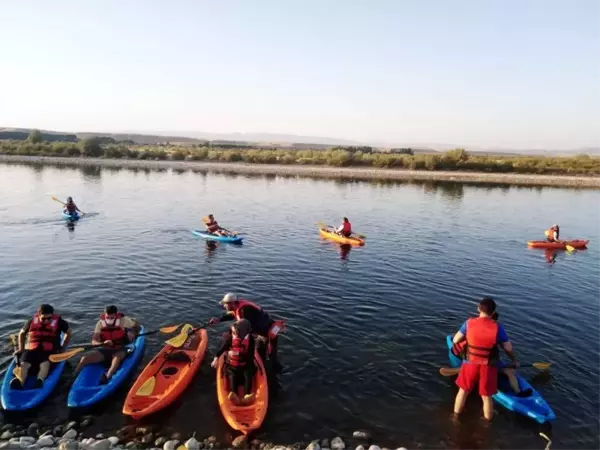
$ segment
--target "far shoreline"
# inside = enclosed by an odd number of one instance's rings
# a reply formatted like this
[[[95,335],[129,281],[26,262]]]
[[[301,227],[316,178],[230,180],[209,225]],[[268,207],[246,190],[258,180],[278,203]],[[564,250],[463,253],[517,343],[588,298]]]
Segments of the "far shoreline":
[[[382,181],[438,181],[471,184],[490,184],[503,185],[553,187],[587,189],[600,189],[600,177],[596,176],[547,175],[502,173],[434,171],[356,167],[339,167],[304,165],[259,164],[197,161],[150,160],[91,158],[85,157],[55,157],[0,154],[0,162],[61,165],[95,166],[146,169],[154,170],[161,169],[192,170],[221,173],[257,175],[269,175],[296,176],[321,179],[339,179],[363,181],[375,180]]]

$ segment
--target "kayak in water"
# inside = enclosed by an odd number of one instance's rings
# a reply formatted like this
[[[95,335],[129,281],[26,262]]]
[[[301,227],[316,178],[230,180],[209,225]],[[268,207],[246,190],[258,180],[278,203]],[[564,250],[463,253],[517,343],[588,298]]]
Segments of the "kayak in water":
[[[182,346],[177,348],[167,344],[146,366],[135,382],[127,395],[123,408],[123,413],[132,417],[137,420],[159,411],[173,403],[184,391],[190,383],[200,366],[206,352],[208,340],[206,329],[201,329],[190,334]]]
[[[201,237],[207,240],[219,241],[220,242],[238,243],[242,243],[243,237],[237,235],[225,236],[217,234],[213,234],[202,230],[193,230],[192,233],[197,236]]]
[[[355,246],[362,246],[365,244],[365,240],[353,235],[349,237],[346,237],[335,232],[334,232],[332,228],[320,228],[319,232],[322,237],[339,243],[352,245]]]
[[[11,389],[10,384],[16,364],[13,358],[5,374],[0,394],[0,402],[3,408],[7,411],[25,411],[36,407],[49,397],[56,387],[65,368],[66,361],[59,362],[51,365],[49,373],[44,382],[43,387],[39,388],[35,387],[37,378],[35,373],[31,368],[22,389]],[[66,337],[63,335],[62,340]]]
[[[494,401],[502,405],[507,409],[531,418],[541,424],[552,421],[556,418],[555,414],[551,408],[538,392],[522,377],[515,372],[521,391],[525,391],[531,389],[533,395],[525,397],[519,397],[512,389],[505,375],[500,374],[498,381],[498,392],[493,397]],[[453,336],[448,335],[446,339],[450,364],[451,367],[456,368],[461,366],[462,360],[451,353]]]
[[[223,416],[230,427],[245,434],[257,429],[262,425],[266,416],[269,402],[268,381],[264,365],[262,359],[256,350],[254,358],[255,366],[255,371],[252,388],[253,400],[249,403],[235,404],[228,398],[229,392],[229,383],[225,367],[225,354],[221,355],[218,361],[217,370],[217,393],[219,405]],[[237,393],[240,400],[243,396],[243,383],[241,383]]]
[[[76,221],[80,219],[81,217],[79,213],[77,212],[70,214],[64,210],[63,209],[62,215],[64,220]]]
[[[548,241],[527,241],[528,247],[534,248],[557,249],[566,249],[567,244],[568,245],[576,249],[586,249],[589,240],[567,240],[565,241],[552,242]]]
[[[146,339],[146,336],[137,336],[134,343],[125,346],[128,352],[127,357],[122,361],[119,367],[106,384],[100,384],[100,379],[102,375],[106,373],[107,365],[103,362],[84,366],[72,385],[68,395],[68,407],[73,408],[89,407],[107,398],[115,392],[130,376],[140,362],[144,352]],[[143,325],[140,329],[140,334],[145,331]]]

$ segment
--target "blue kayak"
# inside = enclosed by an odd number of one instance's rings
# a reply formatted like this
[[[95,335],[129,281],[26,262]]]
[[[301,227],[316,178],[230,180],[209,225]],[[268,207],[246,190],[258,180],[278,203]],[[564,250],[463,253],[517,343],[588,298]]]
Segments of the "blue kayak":
[[[79,220],[81,216],[80,216],[78,212],[73,213],[75,214],[70,214],[66,212],[63,209],[62,215],[65,220],[75,221]]]
[[[216,241],[234,243],[242,243],[243,237],[237,235],[231,236],[223,236],[210,233],[200,230],[193,230],[192,233],[197,236],[201,237],[207,240],[211,240]]]
[[[75,380],[69,392],[67,402],[69,408],[76,408],[89,407],[105,399],[111,395],[128,379],[139,363],[143,355],[146,340],[146,336],[138,336],[133,343],[127,346],[129,354],[122,362],[119,368],[106,384],[99,384],[100,377],[108,370],[108,365],[101,363],[88,365],[83,368]],[[140,333],[145,332],[142,326]]]
[[[63,361],[52,365],[48,376],[46,379],[42,388],[35,388],[36,376],[29,375],[22,390],[17,390],[10,388],[10,381],[14,378],[13,371],[16,366],[13,358],[5,374],[0,394],[0,402],[3,408],[8,411],[25,411],[36,407],[42,403],[52,392],[58,384],[65,367],[67,361]]]
[[[552,421],[556,418],[555,414],[551,408],[536,390],[523,378],[517,372],[516,374],[521,390],[532,389],[533,393],[528,397],[518,397],[511,388],[507,377],[503,375],[499,375],[498,386],[498,392],[492,397],[495,401],[509,410],[529,417],[541,424]],[[453,355],[451,351],[453,336],[447,336],[447,343],[450,365],[455,368],[461,366],[462,360]]]

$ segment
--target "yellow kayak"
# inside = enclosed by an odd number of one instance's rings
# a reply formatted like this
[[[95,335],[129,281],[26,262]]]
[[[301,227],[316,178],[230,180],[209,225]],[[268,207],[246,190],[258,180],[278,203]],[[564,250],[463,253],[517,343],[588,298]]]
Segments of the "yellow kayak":
[[[349,237],[346,237],[336,233],[331,229],[324,228],[320,228],[319,232],[322,237],[339,243],[352,245],[357,246],[363,246],[365,243],[364,239],[362,239],[353,235]]]

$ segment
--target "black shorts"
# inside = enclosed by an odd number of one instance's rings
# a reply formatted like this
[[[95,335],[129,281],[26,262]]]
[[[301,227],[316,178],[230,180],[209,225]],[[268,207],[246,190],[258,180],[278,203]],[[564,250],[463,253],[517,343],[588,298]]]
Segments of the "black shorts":
[[[33,366],[38,366],[42,363],[48,361],[49,356],[55,352],[49,352],[42,350],[24,350],[20,358],[20,362],[25,362],[30,364]]]
[[[111,362],[113,357],[122,351],[123,357],[126,355],[126,349],[124,348],[113,349],[111,348],[101,348],[97,350],[99,353],[103,355],[104,361],[105,362],[109,363]]]

